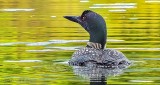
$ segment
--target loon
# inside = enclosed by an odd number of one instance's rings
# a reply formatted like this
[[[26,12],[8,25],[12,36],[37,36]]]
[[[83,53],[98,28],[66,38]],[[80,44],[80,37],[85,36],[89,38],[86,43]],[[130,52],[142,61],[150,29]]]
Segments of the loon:
[[[76,66],[84,66],[88,63],[93,63],[99,65],[107,66],[109,67],[121,65],[129,65],[130,63],[130,62],[123,53],[114,49],[105,48],[107,35],[106,24],[106,23],[102,16],[90,10],[86,10],[80,15],[82,16],[65,16],[63,17],[71,21],[78,23],[89,33],[90,37],[89,42],[88,42],[86,47],[80,49],[73,53],[72,58],[68,61],[69,65]]]

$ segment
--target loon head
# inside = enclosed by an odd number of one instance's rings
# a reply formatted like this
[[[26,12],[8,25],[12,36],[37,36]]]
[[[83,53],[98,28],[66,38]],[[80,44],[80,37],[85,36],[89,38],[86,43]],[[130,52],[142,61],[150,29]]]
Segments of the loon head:
[[[102,16],[90,10],[86,10],[80,15],[82,16],[65,16],[63,17],[71,21],[78,23],[90,34],[90,38],[89,42],[97,43],[101,44],[102,48],[101,48],[102,50],[105,46],[106,40],[106,25],[105,21]]]

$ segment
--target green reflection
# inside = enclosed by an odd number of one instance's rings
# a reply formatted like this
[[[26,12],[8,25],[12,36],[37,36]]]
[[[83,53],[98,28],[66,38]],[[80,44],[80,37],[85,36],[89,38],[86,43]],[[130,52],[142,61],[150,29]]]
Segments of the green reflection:
[[[135,66],[133,66],[122,75],[117,77],[112,77],[108,79],[108,84],[136,84],[147,85],[146,84],[156,85],[160,83],[159,80],[160,65],[159,61],[160,53],[159,55],[160,49],[160,23],[160,2],[151,2],[143,0],[93,0],[89,0],[85,2],[78,0],[23,0],[19,1],[15,0],[0,0],[0,53],[0,84],[11,84],[15,85],[20,84],[29,84],[64,85],[87,85],[90,83],[88,81],[77,76],[72,73],[72,68],[65,64],[58,64],[61,62],[67,61],[75,50],[70,49],[66,50],[58,48],[51,48],[54,47],[81,47],[85,46],[86,42],[66,42],[58,41],[59,40],[88,40],[88,34],[82,27],[75,23],[70,23],[61,16],[68,15],[79,15],[83,10],[88,9],[95,11],[101,14],[105,19],[107,23],[108,33],[108,38],[109,40],[107,44],[107,48],[114,48],[123,51],[127,57],[135,62]],[[102,4],[101,8],[92,8],[96,4]],[[49,41],[52,40],[57,40],[57,42],[57,43]],[[35,60],[33,61],[20,61],[22,60]],[[115,10],[126,10],[116,12]],[[127,3],[131,4],[125,6],[124,4],[129,4]],[[129,6],[132,8],[127,8]]]

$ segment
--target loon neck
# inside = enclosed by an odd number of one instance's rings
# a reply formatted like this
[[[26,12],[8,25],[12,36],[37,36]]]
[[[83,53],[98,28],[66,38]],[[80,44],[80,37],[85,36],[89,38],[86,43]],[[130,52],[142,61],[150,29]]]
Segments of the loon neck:
[[[106,32],[99,32],[101,33],[95,32],[97,33],[92,33],[94,34],[90,33],[90,38],[89,42],[95,43],[96,46],[97,44],[96,43],[100,44],[101,45],[101,49],[104,49],[105,48],[106,40]]]
[[[102,45],[99,43],[88,42],[87,44],[87,48],[88,47],[96,49],[102,49]]]

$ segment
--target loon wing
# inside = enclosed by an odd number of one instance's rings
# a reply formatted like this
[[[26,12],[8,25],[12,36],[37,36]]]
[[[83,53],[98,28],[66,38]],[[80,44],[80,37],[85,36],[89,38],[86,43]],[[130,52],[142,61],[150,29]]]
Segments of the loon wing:
[[[79,66],[83,66],[90,62],[94,64],[101,65],[110,66],[125,65],[129,65],[130,63],[130,62],[122,52],[112,49],[107,49],[101,50],[89,48],[83,48],[85,49],[81,49],[75,52],[72,56],[72,57],[69,62],[70,65]]]
[[[101,62],[106,63],[113,65],[126,66],[127,66],[131,64],[131,60],[130,62],[125,55],[121,52],[117,50],[113,49],[104,49],[102,58],[104,59],[102,59],[103,61]]]
[[[70,65],[81,65],[87,62],[97,62],[98,55],[99,56],[103,55],[102,54],[102,51],[95,49],[86,47],[81,49],[80,49],[77,51],[73,53],[72,57],[69,62]]]

